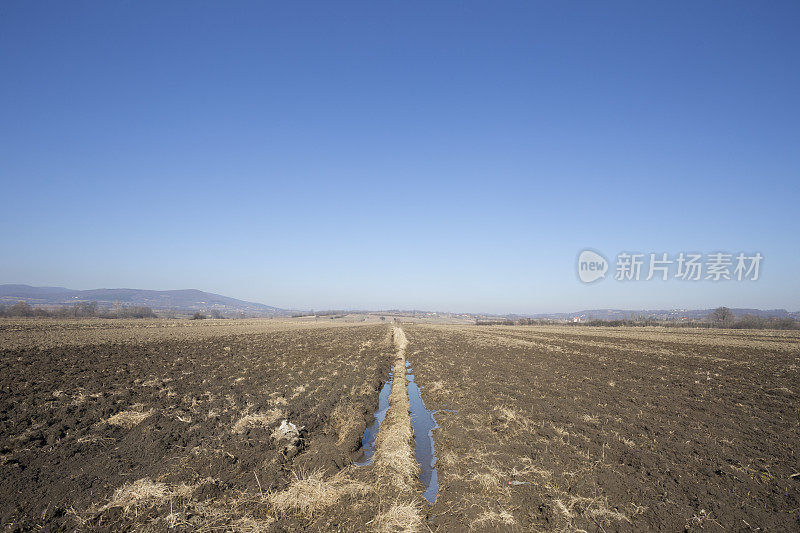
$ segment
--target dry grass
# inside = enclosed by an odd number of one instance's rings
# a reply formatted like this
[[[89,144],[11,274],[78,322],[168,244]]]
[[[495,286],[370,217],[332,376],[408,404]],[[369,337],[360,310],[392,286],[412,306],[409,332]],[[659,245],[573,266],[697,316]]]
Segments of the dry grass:
[[[470,478],[470,480],[480,485],[483,493],[490,493],[496,490],[500,487],[500,478],[496,471],[486,472],[473,474]]]
[[[432,393],[446,390],[444,389],[444,382],[440,380],[432,381],[427,384],[427,392]]]
[[[486,526],[499,524],[506,525],[513,525],[517,523],[513,515],[507,509],[500,509],[499,511],[493,510],[485,511],[470,523],[470,528],[473,529],[477,527],[486,527]]]
[[[394,326],[392,334],[396,353],[394,365],[394,379],[389,399],[389,407],[375,442],[374,466],[378,478],[376,482],[380,484],[388,483],[398,489],[405,501],[397,500],[385,511],[380,513],[375,519],[373,524],[375,531],[386,532],[402,531],[407,532],[418,531],[422,528],[424,520],[419,504],[414,503],[414,499],[419,500],[419,467],[414,454],[413,432],[411,423],[409,398],[407,390],[406,365],[406,351],[408,342],[402,329]]]
[[[629,518],[624,514],[609,507],[607,499],[603,497],[591,498],[565,495],[563,498],[553,500],[556,507],[564,519],[571,525],[576,515],[581,515],[590,519],[594,522],[601,525],[607,525],[613,522],[630,522]]]
[[[415,481],[420,469],[414,454],[413,443],[413,433],[410,414],[410,404],[407,389],[407,381],[405,373],[405,350],[408,343],[402,329],[395,327],[393,332],[395,346],[397,350],[394,368],[394,379],[392,388],[389,398],[389,407],[375,442],[375,464],[379,474],[388,479],[401,490],[409,491],[415,489]]]
[[[142,478],[133,482],[124,485],[115,491],[110,501],[98,510],[101,512],[113,508],[121,508],[126,515],[132,512],[138,512],[146,508],[159,506],[168,502],[174,497],[180,497],[185,498],[191,495],[192,490],[190,486],[180,485],[171,489],[167,484],[153,481],[149,478]]]
[[[191,486],[185,484],[171,485],[153,481],[149,478],[143,478],[118,488],[108,503],[101,507],[92,506],[86,513],[79,513],[73,509],[67,511],[75,520],[80,529],[86,529],[91,519],[110,509],[119,508],[132,522],[123,527],[119,522],[111,529],[120,529],[142,531],[162,531],[166,529],[178,528],[185,531],[225,531],[250,532],[275,531],[270,526],[277,520],[274,516],[264,513],[264,507],[268,504],[263,496],[254,496],[247,493],[237,493],[222,498],[205,501],[197,501],[192,498],[195,489],[205,484],[218,482],[212,478],[206,478]],[[142,514],[158,507],[159,513]]]
[[[418,503],[411,501],[397,501],[392,504],[388,510],[379,514],[375,519],[373,523],[373,530],[380,533],[410,533],[421,530],[424,524],[421,510]]]
[[[274,424],[284,416],[284,412],[281,410],[276,408],[263,413],[256,413],[246,414],[235,423],[232,429],[234,433],[240,434],[244,433],[249,429],[257,427],[268,427]]]
[[[338,438],[337,445],[342,445],[351,433],[358,430],[359,424],[360,412],[351,402],[347,401],[338,404],[334,409],[331,415],[331,419]]]
[[[262,533],[271,532],[275,530],[272,526],[274,519],[269,518],[265,519],[257,519],[250,517],[243,517],[235,520],[231,525],[231,530],[240,533]]]
[[[392,338],[395,348],[397,351],[397,356],[405,359],[405,352],[408,346],[407,338],[402,328],[397,327],[393,327],[392,334]]]
[[[142,406],[133,406],[133,409],[122,411],[112,416],[104,421],[108,424],[118,426],[129,429],[139,424],[152,414],[153,410],[143,411]]]
[[[305,516],[310,516],[320,510],[334,505],[344,496],[366,495],[372,489],[368,484],[348,479],[345,471],[341,471],[326,481],[322,472],[318,470],[307,474],[296,475],[289,488],[283,491],[268,494],[266,498],[273,508],[279,512],[296,511]]]

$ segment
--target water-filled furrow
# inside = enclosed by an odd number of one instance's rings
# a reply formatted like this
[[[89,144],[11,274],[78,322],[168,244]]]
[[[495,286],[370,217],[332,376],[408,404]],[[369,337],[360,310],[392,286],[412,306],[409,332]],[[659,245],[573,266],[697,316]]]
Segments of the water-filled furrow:
[[[391,392],[393,379],[393,373],[390,371],[388,380],[383,385],[379,394],[379,403],[378,408],[374,414],[374,420],[365,430],[361,443],[361,455],[354,464],[358,466],[365,466],[371,463],[375,451],[374,446],[375,439],[380,428],[381,423],[384,419],[389,406],[389,397]]]
[[[434,447],[433,432],[438,426],[433,415],[433,411],[426,409],[422,399],[420,387],[416,383],[410,362],[406,362],[408,384],[407,388],[410,402],[411,418],[414,434],[416,458],[421,468],[420,479],[425,489],[423,495],[430,504],[434,503],[438,492],[438,474],[435,465],[437,460]]]

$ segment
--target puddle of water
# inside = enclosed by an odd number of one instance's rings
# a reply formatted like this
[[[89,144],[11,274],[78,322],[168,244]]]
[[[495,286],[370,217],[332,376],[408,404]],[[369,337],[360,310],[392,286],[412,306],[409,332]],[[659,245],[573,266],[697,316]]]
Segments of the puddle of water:
[[[423,495],[429,503],[434,504],[438,491],[438,473],[435,465],[437,459],[435,455],[433,436],[432,431],[438,427],[433,415],[433,411],[426,409],[422,399],[420,387],[416,384],[410,362],[406,361],[407,370],[408,390],[411,412],[411,419],[414,432],[416,458],[421,467],[420,479],[425,489]]]
[[[358,466],[365,466],[371,463],[374,453],[374,442],[379,430],[381,423],[384,419],[389,406],[389,398],[391,391],[393,379],[393,373],[389,372],[389,378],[383,385],[379,394],[379,404],[378,409],[374,414],[374,420],[365,430],[361,443],[361,455],[358,460],[353,463]]]
[[[425,489],[423,495],[430,504],[434,504],[438,491],[438,473],[435,466],[437,459],[435,455],[433,436],[432,431],[439,427],[434,418],[434,411],[426,409],[421,396],[421,389],[416,383],[410,362],[406,361],[406,368],[407,388],[410,403],[412,427],[414,432],[415,446],[415,456],[421,468],[420,479]],[[389,401],[394,375],[390,372],[388,381],[385,382],[379,394],[379,404],[378,409],[374,414],[374,421],[366,428],[362,441],[362,452],[360,458],[353,463],[358,466],[365,466],[371,463],[374,453],[374,442],[389,406]]]

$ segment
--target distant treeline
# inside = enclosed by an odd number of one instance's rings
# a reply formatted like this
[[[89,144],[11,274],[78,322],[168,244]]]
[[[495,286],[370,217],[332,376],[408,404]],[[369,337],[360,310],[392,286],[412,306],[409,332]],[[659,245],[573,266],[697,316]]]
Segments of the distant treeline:
[[[573,326],[605,326],[609,327],[620,326],[652,326],[675,327],[708,328],[747,329],[766,329],[789,330],[800,329],[800,322],[791,318],[767,318],[750,315],[746,315],[726,323],[722,323],[706,320],[679,321],[675,320],[669,321],[652,319],[643,321],[629,320],[590,320],[575,323],[570,322],[566,324]]]
[[[743,329],[764,329],[793,330],[800,329],[800,321],[789,317],[779,318],[769,318],[752,315],[744,315],[738,318],[728,309],[723,307],[716,310],[703,319],[691,320],[666,320],[643,316],[626,319],[607,320],[599,319],[590,319],[577,322],[526,318],[516,319],[476,320],[476,325],[490,326],[497,325],[505,326],[536,325],[549,325],[558,324],[571,326],[630,327],[658,326],[669,327],[718,328]]]
[[[33,307],[26,302],[21,301],[10,306],[0,305],[0,317],[54,317],[58,318],[81,317],[114,318],[156,318],[157,316],[150,307],[142,306],[129,306],[110,309],[101,309],[97,302],[77,302],[72,305],[54,308]]]
[[[199,320],[211,318],[216,319],[222,319],[226,318],[221,311],[214,309],[210,311],[209,310],[208,314],[199,311],[194,313],[189,319],[195,320]],[[241,317],[244,318],[244,316]]]
[[[298,318],[312,316],[327,316],[333,318],[341,318],[345,316],[349,313],[348,311],[336,310],[329,310],[325,311],[317,311],[299,312],[292,315],[293,318]]]
[[[563,321],[547,319],[520,318],[515,320],[509,319],[486,319],[482,320],[480,319],[476,320],[476,325],[504,325],[508,326],[523,325],[548,325],[563,324]]]

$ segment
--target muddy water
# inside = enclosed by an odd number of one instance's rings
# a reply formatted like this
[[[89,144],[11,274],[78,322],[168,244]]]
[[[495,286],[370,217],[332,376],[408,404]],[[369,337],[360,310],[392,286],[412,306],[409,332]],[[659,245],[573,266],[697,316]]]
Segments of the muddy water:
[[[435,465],[437,459],[435,455],[433,435],[432,431],[438,427],[431,410],[426,409],[422,399],[420,387],[416,383],[410,363],[406,361],[408,386],[407,385],[411,411],[411,418],[415,442],[415,454],[421,468],[420,479],[425,489],[423,495],[431,505],[435,501],[438,491],[438,474]]]
[[[421,469],[420,474],[420,479],[425,489],[423,495],[430,504],[434,503],[438,492],[438,480],[434,442],[432,433],[438,426],[433,416],[434,412],[426,408],[422,399],[420,387],[416,384],[414,375],[410,364],[407,360],[406,365],[407,390],[409,398],[411,414],[411,420],[415,443],[415,455]],[[374,443],[389,406],[389,399],[393,382],[393,373],[390,371],[389,378],[384,384],[379,394],[379,404],[378,409],[374,414],[374,420],[365,430],[362,440],[361,456],[354,464],[358,466],[364,466],[371,463],[375,452]]]
[[[384,419],[389,406],[389,397],[391,392],[393,379],[393,373],[389,372],[389,378],[383,385],[379,394],[379,404],[378,409],[374,414],[374,420],[365,430],[361,444],[361,455],[355,463],[358,466],[365,466],[371,463],[375,451],[374,446],[375,439],[378,433],[381,423]]]

